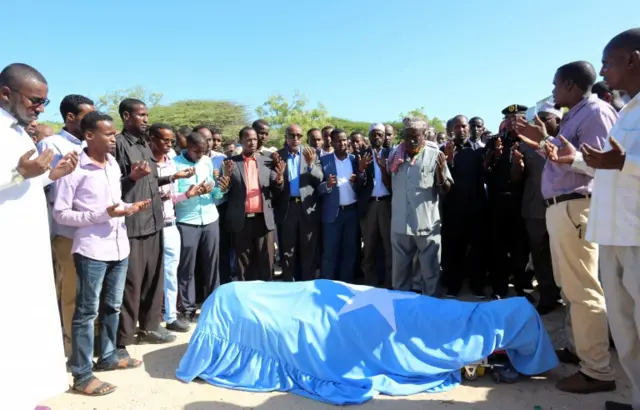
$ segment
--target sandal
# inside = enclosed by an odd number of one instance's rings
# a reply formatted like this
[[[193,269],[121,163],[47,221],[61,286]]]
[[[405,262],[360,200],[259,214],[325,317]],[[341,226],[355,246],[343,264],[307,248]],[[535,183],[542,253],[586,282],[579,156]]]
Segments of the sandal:
[[[94,376],[93,376],[85,382],[78,384],[74,384],[72,387],[74,391],[90,396],[103,396],[111,393],[116,390],[116,386],[106,382],[100,380]],[[91,389],[90,386],[94,386]]]
[[[101,364],[97,364],[94,369],[96,371],[105,371],[122,370],[131,369],[139,367],[142,363],[142,361],[128,357],[122,357],[108,365]]]

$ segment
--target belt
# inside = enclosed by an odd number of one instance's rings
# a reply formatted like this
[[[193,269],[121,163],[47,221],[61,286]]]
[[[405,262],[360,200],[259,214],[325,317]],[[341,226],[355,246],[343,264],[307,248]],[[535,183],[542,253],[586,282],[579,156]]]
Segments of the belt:
[[[357,205],[357,204],[355,201],[354,203],[347,205],[339,205],[339,209],[344,211],[347,210],[356,209]]]
[[[289,200],[291,202],[300,203],[301,201],[301,197],[290,197]]]
[[[565,194],[550,198],[544,201],[547,207],[561,203],[566,201],[580,199],[587,199],[591,198],[591,194],[569,193],[571,194]]]
[[[370,197],[370,201],[374,201],[378,202],[379,201],[383,201],[387,200],[391,198],[391,195],[386,195],[384,196],[374,197]]]
[[[172,220],[174,221],[166,222],[164,223],[164,227],[168,227],[175,226],[176,224],[176,220]]]
[[[262,215],[262,213],[246,213],[246,218],[254,218],[258,216]]]

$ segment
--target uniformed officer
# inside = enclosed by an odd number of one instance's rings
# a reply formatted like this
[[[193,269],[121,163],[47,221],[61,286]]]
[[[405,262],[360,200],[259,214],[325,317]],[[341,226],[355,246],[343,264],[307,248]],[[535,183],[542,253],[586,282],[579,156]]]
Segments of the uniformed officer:
[[[526,232],[521,214],[521,206],[523,186],[522,181],[511,181],[511,167],[513,150],[518,150],[518,139],[517,134],[514,130],[515,122],[518,117],[524,117],[527,110],[526,106],[515,104],[506,107],[502,112],[505,117],[505,126],[504,131],[487,141],[484,165],[487,173],[487,184],[489,204],[490,240],[490,280],[493,291],[492,297],[497,299],[507,297],[510,277],[514,275],[518,295],[525,296],[522,280],[528,259],[528,245]]]

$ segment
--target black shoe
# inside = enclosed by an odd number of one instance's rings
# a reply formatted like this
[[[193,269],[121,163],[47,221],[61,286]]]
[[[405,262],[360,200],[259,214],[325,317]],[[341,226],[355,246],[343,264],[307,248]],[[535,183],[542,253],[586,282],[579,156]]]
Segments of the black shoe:
[[[176,336],[170,333],[164,328],[162,326],[158,326],[157,330],[151,331],[145,331],[141,330],[138,334],[138,344],[159,344],[170,343],[176,340]]]
[[[610,401],[606,401],[605,404],[605,410],[633,410],[632,406],[633,405],[616,402]]]
[[[186,321],[181,319],[176,319],[175,321],[166,324],[166,329],[170,330],[171,331],[183,333],[187,332],[191,329],[190,328],[189,322]]]
[[[491,295],[491,299],[496,300],[501,300],[506,298],[506,295],[496,294],[498,293],[494,293]]]
[[[486,299],[487,297],[483,287],[473,287],[470,289],[473,296],[478,299]]]
[[[195,314],[191,312],[185,312],[180,315],[183,318],[181,319],[187,323],[194,323],[195,321]]]
[[[572,352],[565,348],[563,349],[556,350],[556,353],[560,362],[566,364],[580,365],[580,360],[578,356]]]
[[[551,303],[538,303],[536,307],[537,312],[540,316],[545,315],[554,311],[559,307],[563,305],[561,304],[556,301],[555,301]]]

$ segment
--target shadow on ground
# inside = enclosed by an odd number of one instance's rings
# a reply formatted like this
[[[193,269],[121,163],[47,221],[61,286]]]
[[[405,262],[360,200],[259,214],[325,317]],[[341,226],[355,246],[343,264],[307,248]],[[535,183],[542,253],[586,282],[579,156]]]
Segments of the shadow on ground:
[[[182,357],[186,350],[188,345],[187,343],[183,343],[184,344],[170,346],[157,350],[148,353],[143,356],[143,360],[145,369],[151,378],[160,379],[176,379],[175,372]]]

